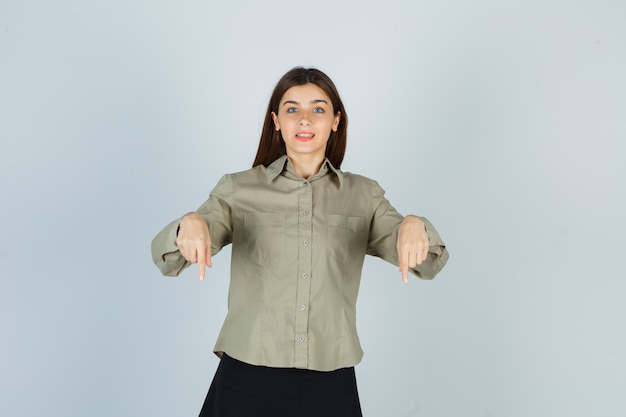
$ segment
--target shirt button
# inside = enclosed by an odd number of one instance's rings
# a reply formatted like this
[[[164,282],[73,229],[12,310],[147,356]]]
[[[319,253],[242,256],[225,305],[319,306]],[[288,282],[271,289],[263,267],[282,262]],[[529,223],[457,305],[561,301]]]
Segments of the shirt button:
[[[306,306],[305,305],[301,305],[300,308],[303,312],[306,308]]]
[[[308,240],[304,240],[303,243],[305,246],[309,245],[309,241]]]
[[[302,336],[300,336],[299,339],[300,342],[304,342],[305,338]]]
[[[304,216],[308,216],[309,215],[309,211],[304,211],[303,214]]]
[[[307,273],[303,273],[302,276],[302,278],[306,279],[307,277]]]
[[[309,183],[307,182],[303,182],[303,187],[308,187],[309,185]]]

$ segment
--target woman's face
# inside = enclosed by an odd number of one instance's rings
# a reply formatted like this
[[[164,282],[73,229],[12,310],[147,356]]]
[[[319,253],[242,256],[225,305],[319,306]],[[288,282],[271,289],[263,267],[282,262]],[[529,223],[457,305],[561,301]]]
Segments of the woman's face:
[[[302,156],[311,157],[320,161],[324,159],[325,155],[326,145],[332,131],[336,132],[341,114],[334,114],[333,106],[330,99],[322,89],[312,83],[299,86],[295,86],[288,89],[280,100],[278,114],[271,112],[276,131],[280,131],[286,146],[287,155],[292,158],[297,158]]]

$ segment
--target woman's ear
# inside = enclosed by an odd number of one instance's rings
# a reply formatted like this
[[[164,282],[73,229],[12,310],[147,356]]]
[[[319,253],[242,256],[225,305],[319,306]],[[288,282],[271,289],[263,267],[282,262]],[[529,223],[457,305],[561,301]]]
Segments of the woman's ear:
[[[338,111],[335,116],[334,119],[333,125],[332,126],[332,130],[333,132],[337,132],[339,121],[340,123],[341,116],[341,112]]]
[[[278,131],[280,131],[280,127],[277,115],[275,114],[277,113],[272,112],[271,115],[275,126],[275,130]]]

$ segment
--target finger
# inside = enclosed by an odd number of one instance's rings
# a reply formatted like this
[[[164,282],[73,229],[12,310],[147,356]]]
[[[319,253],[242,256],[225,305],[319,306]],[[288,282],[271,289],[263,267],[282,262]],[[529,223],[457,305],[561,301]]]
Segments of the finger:
[[[212,262],[211,249],[211,245],[209,244],[206,249],[205,257],[206,261],[206,266],[210,268],[211,266],[212,268]]]
[[[203,281],[205,276],[206,257],[206,251],[203,247],[202,249],[198,249],[197,254],[198,252],[198,276],[200,281]]]
[[[185,253],[184,257],[190,262],[192,263],[196,263],[197,261],[197,255],[195,250],[185,248]]]
[[[409,263],[408,254],[403,254],[402,258],[402,262],[400,264],[400,271],[402,274],[402,281],[405,285],[409,283]]]
[[[420,258],[420,251],[415,248],[414,248],[411,253],[410,261],[411,260],[410,265],[409,263],[410,268],[415,268],[418,264],[419,266]]]
[[[416,257],[416,253],[413,251],[407,251],[407,261],[405,270],[403,272],[403,281],[405,285],[408,284],[409,271],[414,268],[415,268],[417,260]]]
[[[181,255],[185,260],[189,262],[194,263],[196,262],[196,251],[188,246],[186,240],[179,239],[181,240],[177,240],[177,245]]]
[[[408,283],[408,254],[404,252],[401,248],[398,248],[399,268],[400,271],[402,276],[403,283],[406,284]]]
[[[415,258],[415,261],[416,265],[414,266],[420,265],[423,261],[422,256],[422,252],[420,248],[417,252],[416,250]]]
[[[427,260],[429,249],[429,245],[428,243],[424,245],[421,255],[422,255],[422,262],[424,262]]]
[[[415,250],[415,258],[416,266],[421,264],[424,260],[424,254],[423,256],[424,251],[423,248],[424,250],[423,244],[418,244]]]
[[[408,283],[408,267],[405,265],[401,272],[402,276],[402,280],[405,285],[409,284]]]
[[[416,252],[412,251],[410,254],[409,259],[410,257],[409,267],[411,268],[415,268],[419,263],[419,252],[415,251]]]

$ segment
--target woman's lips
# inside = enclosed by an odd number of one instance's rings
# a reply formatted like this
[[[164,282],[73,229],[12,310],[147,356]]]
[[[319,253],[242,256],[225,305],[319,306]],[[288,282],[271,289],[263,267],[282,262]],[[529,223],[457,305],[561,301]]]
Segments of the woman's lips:
[[[308,141],[313,139],[315,135],[314,133],[310,132],[300,132],[296,134],[296,139],[300,141]]]

